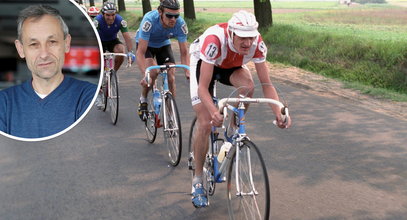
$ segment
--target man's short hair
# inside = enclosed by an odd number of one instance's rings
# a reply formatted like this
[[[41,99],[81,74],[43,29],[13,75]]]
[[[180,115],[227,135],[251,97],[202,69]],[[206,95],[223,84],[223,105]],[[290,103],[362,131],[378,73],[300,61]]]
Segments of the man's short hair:
[[[31,5],[21,11],[17,20],[18,28],[17,26],[18,35],[18,39],[21,43],[22,39],[21,40],[22,32],[22,26],[25,20],[29,18],[33,18],[38,19],[45,15],[49,15],[53,16],[59,20],[64,36],[64,40],[66,37],[69,33],[69,31],[68,27],[62,18],[58,10],[50,6],[46,5]]]

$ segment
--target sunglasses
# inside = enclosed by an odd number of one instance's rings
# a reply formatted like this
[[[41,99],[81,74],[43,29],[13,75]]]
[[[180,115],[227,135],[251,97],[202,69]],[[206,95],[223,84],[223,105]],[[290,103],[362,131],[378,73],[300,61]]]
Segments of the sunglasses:
[[[174,14],[166,12],[164,13],[167,18],[170,19],[175,18],[176,19],[181,15],[179,14]]]

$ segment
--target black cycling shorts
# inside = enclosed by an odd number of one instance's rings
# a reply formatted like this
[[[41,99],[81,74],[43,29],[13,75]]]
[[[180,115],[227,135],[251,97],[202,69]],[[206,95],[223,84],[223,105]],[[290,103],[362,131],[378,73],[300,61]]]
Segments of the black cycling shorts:
[[[242,68],[242,66],[232,68],[228,69],[223,69],[216,66],[214,66],[214,69],[211,81],[209,87],[209,91],[212,96],[213,94],[214,81],[216,80],[225,85],[232,86],[233,86],[230,81],[230,77],[233,73],[236,70]],[[199,60],[197,64],[196,71],[196,78],[199,85],[200,70],[202,61],[203,60]]]
[[[162,65],[166,63],[174,63],[175,65],[175,61],[172,50],[171,45],[167,45],[160,48],[155,48],[149,47],[148,46],[145,54],[145,58],[155,58],[157,62],[158,65]],[[138,48],[138,44],[137,42],[136,48]]]
[[[104,52],[108,51],[112,53],[114,52],[114,47],[118,44],[122,44],[122,43],[117,37],[115,40],[109,41],[102,41],[103,50]]]

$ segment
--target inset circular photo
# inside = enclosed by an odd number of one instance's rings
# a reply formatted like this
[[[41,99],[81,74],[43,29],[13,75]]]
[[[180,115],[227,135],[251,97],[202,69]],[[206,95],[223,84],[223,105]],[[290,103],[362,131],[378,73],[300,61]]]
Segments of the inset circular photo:
[[[73,1],[61,0],[46,0],[42,1],[0,1],[0,28],[2,32],[0,39],[0,134],[14,139],[26,141],[37,141],[46,140],[61,135],[73,127],[83,119],[92,106],[97,94],[101,73],[101,44],[96,30],[86,12],[80,5]]]

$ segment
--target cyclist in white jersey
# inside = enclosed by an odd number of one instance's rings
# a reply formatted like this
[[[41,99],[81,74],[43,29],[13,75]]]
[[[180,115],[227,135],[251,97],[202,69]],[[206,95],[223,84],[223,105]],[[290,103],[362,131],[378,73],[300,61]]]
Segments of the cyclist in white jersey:
[[[190,63],[191,67],[190,80],[190,89],[192,105],[197,117],[198,122],[197,133],[194,137],[193,142],[196,165],[195,170],[195,176],[192,182],[193,187],[192,198],[193,205],[197,208],[208,206],[208,202],[202,182],[202,175],[205,156],[208,149],[208,137],[210,133],[212,125],[220,127],[223,121],[223,117],[219,112],[212,99],[213,84],[215,79],[224,84],[245,89],[239,89],[239,93],[251,97],[253,93],[254,84],[250,70],[244,65],[250,61],[254,62],[258,77],[262,84],[271,85],[269,74],[269,69],[266,64],[266,60],[267,48],[260,34],[257,29],[258,25],[254,15],[245,11],[239,11],[226,23],[221,23],[208,28],[190,47]],[[291,124],[291,118],[284,122],[278,107],[273,106],[272,109],[276,117],[277,125],[281,128],[288,128]],[[272,86],[263,86],[263,92],[265,97],[279,100],[276,89]]]

